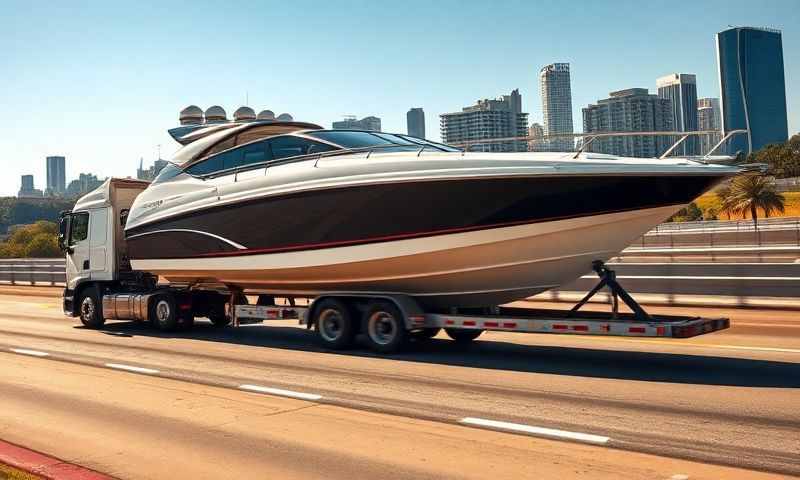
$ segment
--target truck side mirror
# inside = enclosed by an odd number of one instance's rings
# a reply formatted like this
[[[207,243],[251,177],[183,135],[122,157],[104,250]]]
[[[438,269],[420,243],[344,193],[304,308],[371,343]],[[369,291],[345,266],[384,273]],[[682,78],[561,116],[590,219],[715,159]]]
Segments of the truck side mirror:
[[[68,235],[70,215],[66,212],[62,212],[59,221],[58,245],[61,251],[71,253],[71,249],[68,245]]]

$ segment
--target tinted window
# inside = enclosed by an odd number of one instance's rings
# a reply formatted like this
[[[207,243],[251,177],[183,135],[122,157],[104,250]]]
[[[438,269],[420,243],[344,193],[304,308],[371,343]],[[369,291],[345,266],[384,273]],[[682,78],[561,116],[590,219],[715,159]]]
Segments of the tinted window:
[[[384,145],[392,145],[395,143],[370,133],[361,131],[338,131],[332,130],[330,131],[319,131],[309,132],[308,135],[328,141],[347,148],[361,148]]]
[[[242,165],[247,165],[265,162],[266,161],[272,159],[271,151],[269,150],[267,142],[258,142],[253,144],[247,145],[241,148],[243,154]]]
[[[205,175],[213,173],[222,170],[222,158],[219,156],[215,156],[204,160],[186,169],[187,172],[193,175]]]
[[[181,169],[175,165],[170,163],[165,166],[155,178],[152,183],[154,184],[163,182],[168,180],[182,173]]]
[[[397,135],[392,134],[378,133],[374,133],[379,137],[394,143],[401,145],[419,145],[418,143],[412,142]]]
[[[73,245],[86,239],[88,236],[89,213],[77,213],[72,215],[70,233],[69,245]]]
[[[274,138],[269,141],[273,158],[276,159],[324,152],[336,149],[326,144],[303,138],[292,136],[284,136]]]
[[[238,148],[218,154],[218,157],[221,159],[222,165],[221,169],[224,170],[237,167],[242,164],[243,156],[243,150],[240,148]]]

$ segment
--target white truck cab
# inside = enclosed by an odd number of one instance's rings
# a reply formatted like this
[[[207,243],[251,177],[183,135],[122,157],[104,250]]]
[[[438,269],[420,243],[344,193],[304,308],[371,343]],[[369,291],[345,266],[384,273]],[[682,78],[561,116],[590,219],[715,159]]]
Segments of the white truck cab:
[[[119,280],[121,272],[130,271],[124,237],[124,223],[127,212],[136,197],[148,186],[149,182],[139,180],[113,178],[105,181],[100,187],[80,198],[76,203],[72,211],[62,212],[59,228],[59,245],[65,253],[66,261],[66,287],[64,295],[64,312],[74,316],[80,314],[82,291],[89,286],[93,286],[100,282],[113,282]],[[99,295],[94,298],[96,304],[102,300]]]

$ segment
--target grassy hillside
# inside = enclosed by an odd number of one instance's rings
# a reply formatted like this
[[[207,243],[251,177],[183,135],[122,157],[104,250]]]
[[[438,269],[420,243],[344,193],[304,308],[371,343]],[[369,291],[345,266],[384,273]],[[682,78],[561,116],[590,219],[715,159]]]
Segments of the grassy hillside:
[[[785,206],[787,211],[782,215],[778,214],[772,216],[800,216],[800,192],[785,192],[783,194],[786,200]],[[700,209],[705,211],[712,207],[718,211],[720,207],[720,202],[716,195],[712,192],[703,195],[694,201]],[[719,219],[722,220],[727,220],[727,215],[721,215]],[[731,219],[741,219],[743,216],[732,216]],[[759,216],[763,215],[762,211]]]

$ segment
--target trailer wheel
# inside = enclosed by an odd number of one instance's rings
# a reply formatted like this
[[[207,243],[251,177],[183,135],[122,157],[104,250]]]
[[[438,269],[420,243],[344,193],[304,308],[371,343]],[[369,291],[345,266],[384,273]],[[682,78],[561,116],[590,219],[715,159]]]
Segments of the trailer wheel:
[[[356,327],[350,311],[343,302],[332,298],[322,300],[316,307],[314,315],[314,322],[317,336],[322,345],[335,350],[344,349],[352,345],[356,334]]]
[[[449,329],[444,329],[449,337],[459,343],[468,343],[474,340],[480,336],[484,331],[480,329],[471,329],[467,330],[457,329],[451,329],[447,328]]]
[[[98,287],[88,287],[82,290],[79,299],[79,314],[81,322],[85,327],[94,329],[101,328],[104,324],[105,320],[102,311],[102,302],[100,292]]]
[[[220,328],[228,326],[231,322],[231,318],[226,314],[225,309],[224,303],[220,306],[216,306],[211,309],[208,313],[207,318],[210,320],[214,327],[218,327]]]
[[[405,346],[410,334],[406,328],[405,320],[402,313],[393,303],[384,301],[376,301],[368,306],[363,318],[363,330],[372,349],[382,353],[392,353],[400,350]]]
[[[150,317],[151,323],[161,331],[172,331],[178,328],[179,324],[178,314],[175,299],[173,295],[167,293],[158,295],[151,301],[150,312]]]

